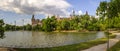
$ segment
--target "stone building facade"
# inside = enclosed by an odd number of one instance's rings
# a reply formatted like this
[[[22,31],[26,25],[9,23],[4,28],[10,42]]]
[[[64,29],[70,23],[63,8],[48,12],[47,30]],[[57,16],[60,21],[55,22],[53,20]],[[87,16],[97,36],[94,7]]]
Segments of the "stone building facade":
[[[35,19],[34,15],[32,15],[32,20],[31,18],[32,26],[38,25],[36,24],[41,25],[42,25],[42,21],[38,19]]]
[[[71,15],[69,16],[71,17],[65,17],[67,18],[64,17],[62,18],[58,15],[54,17],[58,20],[56,21],[59,21],[65,19],[66,19],[70,20],[74,18],[75,14],[75,11],[73,10]],[[34,15],[32,15],[32,20],[31,18],[32,26],[38,25],[36,24],[41,25],[42,25],[42,21],[38,19],[35,19]],[[84,15],[89,15],[87,11],[86,10],[86,14]]]

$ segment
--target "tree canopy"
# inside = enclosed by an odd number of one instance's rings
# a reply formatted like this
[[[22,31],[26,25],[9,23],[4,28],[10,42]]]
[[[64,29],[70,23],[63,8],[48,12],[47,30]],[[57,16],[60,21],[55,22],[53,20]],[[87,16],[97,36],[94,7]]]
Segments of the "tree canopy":
[[[0,38],[4,38],[4,26],[3,28],[4,24],[4,21],[0,19]]]

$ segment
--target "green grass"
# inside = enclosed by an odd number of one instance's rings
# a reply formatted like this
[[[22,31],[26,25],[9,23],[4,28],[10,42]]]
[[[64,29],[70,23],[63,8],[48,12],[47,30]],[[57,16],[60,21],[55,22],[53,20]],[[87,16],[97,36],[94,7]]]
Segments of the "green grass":
[[[120,41],[118,42],[114,45],[114,46],[109,49],[109,51],[120,51]]]
[[[91,47],[94,46],[101,44],[106,43],[108,39],[106,38],[101,38],[99,39],[93,40],[88,42],[84,42],[82,43],[69,45],[56,47],[46,48],[14,48],[15,50],[20,51],[78,51],[86,49]],[[112,38],[117,37],[115,35],[111,34],[110,33],[109,37]],[[120,45],[119,44],[119,46],[120,46]]]
[[[108,33],[109,34],[109,38],[115,38],[116,36],[117,35],[107,32],[105,32],[106,37],[108,37]]]

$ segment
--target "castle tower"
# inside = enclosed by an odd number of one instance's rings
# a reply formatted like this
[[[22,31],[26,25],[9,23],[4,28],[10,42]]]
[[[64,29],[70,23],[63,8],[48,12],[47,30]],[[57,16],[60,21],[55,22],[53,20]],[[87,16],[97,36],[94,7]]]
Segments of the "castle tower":
[[[87,10],[85,15],[89,15],[88,14]]]
[[[55,16],[57,20],[60,20],[60,16],[58,15]]]
[[[70,13],[70,19],[71,19],[75,16],[75,12],[73,8],[71,15]]]
[[[73,8],[72,12],[72,16],[75,16],[75,10]]]
[[[32,19],[36,19],[34,17],[34,13],[32,16]]]
[[[36,23],[35,22],[34,13],[32,16],[31,22],[32,20],[32,25]]]

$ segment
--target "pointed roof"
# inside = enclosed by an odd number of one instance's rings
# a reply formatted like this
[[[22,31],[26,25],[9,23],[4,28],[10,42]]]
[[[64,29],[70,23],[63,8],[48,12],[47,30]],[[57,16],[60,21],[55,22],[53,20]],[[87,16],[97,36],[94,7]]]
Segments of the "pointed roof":
[[[34,17],[34,13],[32,16],[32,19],[36,19]]]
[[[88,15],[88,12],[86,10],[86,15]]]
[[[72,13],[72,15],[75,15],[75,10],[73,8]]]

